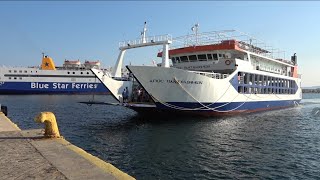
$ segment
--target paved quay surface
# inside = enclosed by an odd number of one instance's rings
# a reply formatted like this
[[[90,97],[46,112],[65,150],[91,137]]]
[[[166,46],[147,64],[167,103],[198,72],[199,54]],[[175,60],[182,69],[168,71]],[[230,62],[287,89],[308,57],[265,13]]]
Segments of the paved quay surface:
[[[75,146],[63,139],[47,139],[43,138],[43,130],[25,130],[21,131],[19,128],[0,112],[0,179],[71,179],[134,179],[134,178],[116,168],[112,165],[103,161],[96,157]]]

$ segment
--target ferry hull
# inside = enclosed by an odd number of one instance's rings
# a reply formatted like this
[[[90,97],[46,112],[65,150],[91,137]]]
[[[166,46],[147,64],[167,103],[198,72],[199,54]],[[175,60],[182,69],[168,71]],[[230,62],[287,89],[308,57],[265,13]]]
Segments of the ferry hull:
[[[232,103],[225,106],[221,108],[215,108],[223,105],[227,103],[218,103],[213,106],[211,105],[212,109],[192,110],[183,110],[171,108],[164,105],[160,103],[156,103],[156,107],[127,106],[125,106],[139,113],[140,114],[147,115],[155,117],[155,113],[158,116],[169,116],[174,115],[189,116],[189,115],[209,117],[221,116],[230,115],[235,115],[247,113],[252,113],[266,111],[283,109],[298,106],[300,101],[298,98],[298,100],[278,101],[252,102],[246,103],[242,102]],[[191,108],[199,106],[196,104],[167,103],[168,104],[173,104],[177,106],[183,106]],[[236,110],[231,110],[242,104],[246,104]]]
[[[236,71],[229,76],[223,79],[215,79],[188,71],[172,68],[151,67],[133,66],[128,66],[128,68],[133,74],[139,82],[150,95],[153,99],[158,110],[164,111],[177,112],[182,112],[190,114],[199,114],[207,116],[253,112],[291,107],[299,104],[301,97],[301,89],[297,87],[297,91],[293,94],[271,94],[239,93],[237,88],[238,80]]]
[[[0,94],[109,94],[109,90],[101,83],[83,83],[77,82],[73,83],[63,82],[1,82],[0,85]]]

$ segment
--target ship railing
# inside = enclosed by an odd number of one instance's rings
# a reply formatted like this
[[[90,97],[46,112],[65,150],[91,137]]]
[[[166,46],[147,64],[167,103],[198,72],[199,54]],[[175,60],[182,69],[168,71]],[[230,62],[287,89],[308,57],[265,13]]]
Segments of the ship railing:
[[[145,39],[141,38],[133,40],[131,40],[119,42],[119,48],[127,47],[133,45],[139,45],[149,43],[154,43],[168,41],[172,41],[172,36],[169,34],[164,35],[150,36],[143,38]]]
[[[219,44],[224,41],[233,40],[237,40],[237,46],[241,49],[257,54],[274,59],[285,59],[285,52],[274,48],[263,41],[245,33],[235,30],[223,30],[221,31],[217,31],[198,33],[189,34],[184,36],[173,38],[173,44],[171,45],[171,49],[176,49],[186,47],[195,46],[208,45]],[[229,43],[233,43],[233,41],[229,41]]]
[[[193,71],[189,71],[194,73],[197,74],[202,75],[210,78],[217,79],[224,79],[228,77],[229,75],[230,74],[215,73],[205,72]]]

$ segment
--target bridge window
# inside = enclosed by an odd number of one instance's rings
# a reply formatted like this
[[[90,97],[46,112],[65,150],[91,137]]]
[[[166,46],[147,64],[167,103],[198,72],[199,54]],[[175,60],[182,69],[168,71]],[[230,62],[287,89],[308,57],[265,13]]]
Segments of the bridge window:
[[[172,57],[171,59],[173,64],[177,63],[176,62],[175,57]]]
[[[218,55],[217,54],[213,54],[213,60],[218,60]]]
[[[181,56],[180,58],[181,62],[188,62],[188,57],[186,56]]]
[[[189,55],[189,60],[192,61],[196,61],[197,60],[197,56],[195,55]]]
[[[200,61],[206,61],[207,59],[206,54],[202,54],[198,55],[199,62]]]
[[[176,63],[180,63],[180,58],[178,57],[174,58],[176,59]]]
[[[207,56],[208,60],[212,60],[213,59],[212,54],[207,54]]]

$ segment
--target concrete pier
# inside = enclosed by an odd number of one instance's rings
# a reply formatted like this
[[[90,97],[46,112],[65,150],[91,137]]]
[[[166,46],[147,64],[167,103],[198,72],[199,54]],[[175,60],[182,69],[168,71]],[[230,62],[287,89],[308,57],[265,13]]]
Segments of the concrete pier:
[[[0,112],[0,179],[78,179],[125,179],[135,179],[112,165],[86,152],[80,148],[71,144],[63,138],[54,139],[50,138],[43,138],[44,130],[40,129],[32,130],[22,130],[9,119],[4,114]]]

